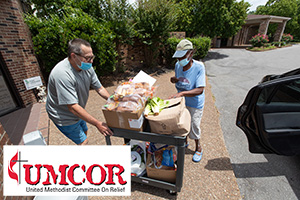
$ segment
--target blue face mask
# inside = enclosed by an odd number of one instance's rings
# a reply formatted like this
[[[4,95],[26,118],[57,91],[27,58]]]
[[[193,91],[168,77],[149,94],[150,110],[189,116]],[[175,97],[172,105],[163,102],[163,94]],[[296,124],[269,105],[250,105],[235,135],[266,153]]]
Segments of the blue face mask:
[[[92,63],[88,63],[84,62],[81,61],[81,65],[77,65],[79,64],[76,65],[82,70],[87,70],[91,68],[92,67]],[[80,61],[77,57],[76,58]]]
[[[81,66],[77,65],[79,68],[83,70],[87,70],[91,68],[92,67],[92,63],[89,63],[81,62]]]
[[[183,67],[187,65],[187,64],[191,61],[187,59],[189,58],[186,58],[180,61],[178,61],[181,67]]]
[[[188,57],[180,61],[178,61],[181,67],[183,67],[187,65],[191,60],[190,58],[188,61],[188,59],[190,55],[190,54],[187,56]]]

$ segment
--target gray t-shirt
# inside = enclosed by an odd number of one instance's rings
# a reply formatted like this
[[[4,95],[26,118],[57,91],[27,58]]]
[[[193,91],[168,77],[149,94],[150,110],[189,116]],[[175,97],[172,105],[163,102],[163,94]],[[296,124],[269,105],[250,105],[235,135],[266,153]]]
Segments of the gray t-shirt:
[[[90,87],[94,89],[98,89],[102,86],[93,68],[86,70],[78,71],[72,67],[67,57],[65,59],[58,63],[52,70],[49,77],[47,98],[46,105],[46,109],[48,113],[50,119],[56,124],[60,126],[66,126],[74,124],[78,122],[79,118],[69,111],[67,104],[75,104],[77,103],[84,108],[85,108],[88,99]]]

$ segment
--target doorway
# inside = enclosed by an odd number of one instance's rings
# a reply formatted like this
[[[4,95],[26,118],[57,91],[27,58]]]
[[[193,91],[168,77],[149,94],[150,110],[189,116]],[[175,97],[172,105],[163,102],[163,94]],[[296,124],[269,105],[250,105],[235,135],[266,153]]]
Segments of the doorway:
[[[0,64],[1,64],[0,73],[0,116],[2,116],[15,110],[19,108],[20,106],[18,103],[17,98],[15,94],[9,81],[9,77],[7,76],[6,69],[6,65],[3,60],[2,57],[1,55]]]

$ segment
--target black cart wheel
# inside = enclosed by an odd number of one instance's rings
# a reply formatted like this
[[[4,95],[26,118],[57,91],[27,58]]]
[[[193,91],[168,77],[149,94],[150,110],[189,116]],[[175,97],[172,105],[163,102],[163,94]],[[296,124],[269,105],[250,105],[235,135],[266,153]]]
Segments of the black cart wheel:
[[[172,195],[177,195],[177,191],[171,190],[167,190],[168,193]]]

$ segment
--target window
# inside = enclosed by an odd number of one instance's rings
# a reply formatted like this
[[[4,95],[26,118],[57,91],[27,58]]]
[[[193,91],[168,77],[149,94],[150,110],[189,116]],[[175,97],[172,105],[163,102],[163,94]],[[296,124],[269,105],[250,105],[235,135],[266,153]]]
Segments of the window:
[[[300,102],[300,81],[299,79],[288,82],[285,82],[280,84],[272,85],[273,86],[263,88],[260,95],[258,100],[258,104],[264,104],[264,103],[268,104],[284,102],[284,103],[299,104]]]

